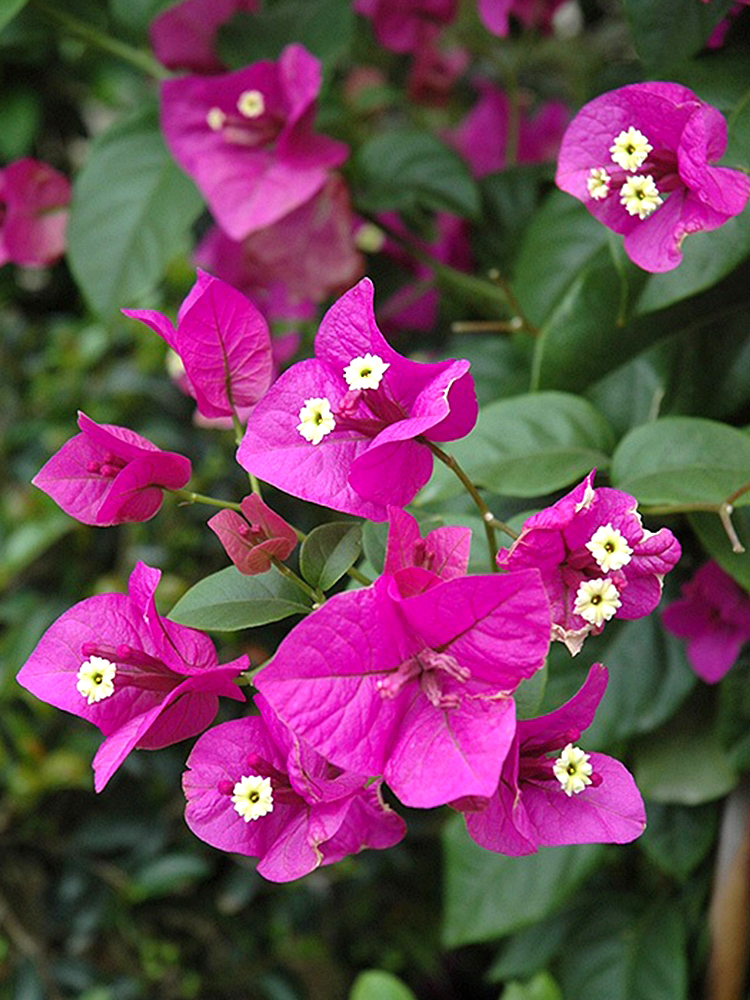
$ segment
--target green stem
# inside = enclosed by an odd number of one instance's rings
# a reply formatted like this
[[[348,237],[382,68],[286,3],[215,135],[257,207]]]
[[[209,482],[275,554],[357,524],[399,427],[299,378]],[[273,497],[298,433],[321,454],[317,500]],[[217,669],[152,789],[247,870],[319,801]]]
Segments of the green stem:
[[[275,568],[292,583],[310,597],[316,605],[322,604],[325,600],[325,595],[319,590],[314,589],[309,585],[297,574],[282,562],[276,556],[271,556],[271,561]]]
[[[168,490],[185,503],[201,503],[224,509],[229,509],[241,512],[242,510],[241,505],[237,503],[223,500],[195,492],[183,488],[183,489]]]
[[[428,446],[434,455],[455,474],[471,497],[481,516],[486,535],[492,572],[499,572],[496,560],[497,552],[496,529],[503,530],[515,539],[518,535],[502,522],[496,519],[483,500],[474,485],[456,460],[454,456],[444,451],[435,443],[424,438],[418,439]]]
[[[731,545],[732,551],[738,554],[743,554],[746,550],[739,538],[731,520],[731,515],[735,509],[729,499],[719,504],[701,503],[691,503],[676,505],[657,505],[649,507],[641,507],[641,513],[648,515],[666,515],[696,512],[708,512],[715,513],[719,518]],[[750,482],[731,495],[731,499],[735,499],[750,490]]]
[[[347,573],[350,577],[365,586],[370,586],[373,581],[371,580],[364,574],[354,567],[350,567]]]
[[[33,0],[33,6],[50,20],[56,23],[65,31],[133,66],[148,75],[160,80],[169,78],[172,74],[147,52],[114,38],[85,22],[40,0]]]

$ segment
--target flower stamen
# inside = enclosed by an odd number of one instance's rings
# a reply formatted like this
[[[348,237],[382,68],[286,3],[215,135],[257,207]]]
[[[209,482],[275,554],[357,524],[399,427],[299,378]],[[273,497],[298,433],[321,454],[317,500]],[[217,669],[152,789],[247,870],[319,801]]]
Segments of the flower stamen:
[[[351,390],[377,389],[385,372],[391,366],[376,355],[367,353],[363,356],[356,357],[344,368],[343,376]]]
[[[633,171],[641,167],[648,157],[653,148],[644,134],[631,125],[627,130],[622,131],[614,140],[613,144],[610,148],[611,157],[614,163],[626,170]]]
[[[306,400],[299,412],[300,423],[296,426],[298,431],[304,439],[315,445],[319,444],[325,436],[335,429],[336,422],[331,409],[329,400],[324,397],[321,398],[313,398]]]
[[[118,669],[115,664],[103,657],[93,655],[82,664],[77,673],[77,691],[86,698],[89,705],[96,703],[109,697],[114,693],[114,678]]]
[[[271,778],[257,775],[245,775],[233,787],[232,801],[235,811],[247,822],[253,821],[266,815],[273,810],[273,792]]]
[[[633,551],[625,538],[620,531],[609,524],[599,526],[585,546],[589,550],[599,566],[606,573],[619,570],[630,562],[632,558]]]
[[[237,108],[242,116],[249,119],[253,119],[261,116],[265,110],[265,104],[264,97],[261,91],[257,90],[248,90],[239,95],[237,102]]]
[[[619,598],[619,592],[609,578],[582,581],[578,589],[573,610],[575,614],[581,616],[584,620],[597,627],[610,620],[621,606]]]
[[[620,189],[620,202],[631,216],[637,215],[641,219],[645,219],[664,202],[651,175],[635,175],[627,179]]]
[[[588,192],[592,199],[597,200],[602,200],[606,198],[610,191],[611,178],[605,168],[592,168],[587,179],[587,186]]]
[[[593,768],[589,761],[591,756],[569,742],[561,752],[560,756],[554,762],[553,771],[563,790],[568,797],[581,792],[588,786],[592,784],[592,776]]]

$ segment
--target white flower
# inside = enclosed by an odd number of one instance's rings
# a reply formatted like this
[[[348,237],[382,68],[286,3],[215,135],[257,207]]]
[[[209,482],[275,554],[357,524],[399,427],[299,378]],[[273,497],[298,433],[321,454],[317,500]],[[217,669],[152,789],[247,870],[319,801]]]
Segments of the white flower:
[[[592,168],[587,179],[587,187],[589,195],[595,200],[603,200],[609,195],[611,179],[605,168]]]
[[[614,140],[613,144],[610,148],[611,157],[614,163],[626,170],[632,171],[638,169],[645,161],[653,148],[644,134],[631,125],[627,130],[622,131]]]
[[[385,363],[379,356],[367,353],[363,356],[354,358],[344,369],[343,376],[351,390],[377,389],[386,370],[390,367],[390,363]]]
[[[319,444],[325,436],[334,429],[335,423],[330,404],[327,398],[313,398],[306,400],[299,412],[300,423],[296,426],[298,431],[304,439],[315,445]]]
[[[569,742],[554,763],[553,771],[560,784],[568,797],[581,792],[592,783],[591,776],[593,769],[589,762],[590,756]]]
[[[113,681],[117,671],[116,665],[105,658],[94,655],[84,662],[79,669],[77,675],[77,692],[87,699],[89,705],[110,697],[114,692],[114,686]]]
[[[259,90],[248,90],[239,95],[237,102],[237,108],[240,113],[244,117],[251,119],[257,118],[263,114],[265,110],[265,103],[263,95]]]
[[[253,775],[245,775],[234,785],[232,799],[235,811],[247,822],[260,818],[273,811],[273,792],[270,778]]]
[[[619,592],[610,579],[605,578],[582,581],[577,591],[573,612],[594,626],[599,626],[612,618],[620,607]]]
[[[226,119],[225,113],[219,107],[212,107],[208,112],[206,116],[206,121],[210,129],[214,131],[220,131],[224,126]]]
[[[633,551],[620,531],[609,523],[599,527],[586,544],[586,548],[590,551],[600,568],[606,573],[620,569],[631,561]]]
[[[647,217],[664,202],[651,175],[635,175],[627,179],[620,189],[620,202],[631,216],[637,215],[642,219]]]

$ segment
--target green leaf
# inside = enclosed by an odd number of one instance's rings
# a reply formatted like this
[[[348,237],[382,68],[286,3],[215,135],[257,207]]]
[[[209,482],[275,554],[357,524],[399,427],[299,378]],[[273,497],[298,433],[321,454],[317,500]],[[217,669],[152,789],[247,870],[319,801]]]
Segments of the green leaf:
[[[0,0],[0,31],[21,11],[29,0]]]
[[[448,211],[474,220],[480,216],[481,202],[478,188],[463,160],[452,150],[431,134],[413,129],[399,129],[380,134],[366,141],[360,148],[356,162],[357,175],[360,189],[356,201],[358,208],[371,212],[414,209],[419,206],[438,211]]]
[[[323,524],[312,531],[303,544],[300,551],[300,570],[304,578],[312,587],[327,590],[337,582],[357,560],[362,548],[362,527],[359,523],[347,521]]]
[[[559,978],[566,997],[590,1000],[686,1000],[688,980],[686,929],[680,909],[676,903],[661,903],[644,911],[644,899],[609,893],[582,918],[575,933],[576,945],[562,951],[559,968]]]
[[[44,519],[21,522],[7,537],[3,538],[0,550],[0,588],[5,587],[15,576],[32,563],[56,542],[77,526],[75,522],[55,509]]]
[[[567,947],[572,935],[575,935],[581,912],[586,910],[586,906],[574,901],[573,904],[556,914],[517,932],[503,941],[496,959],[488,971],[486,977],[491,982],[505,981],[509,979],[530,977],[550,963],[554,957]]]
[[[563,1000],[562,994],[559,987],[548,972],[540,972],[527,982],[512,982],[507,985],[500,996],[500,1000]]]
[[[724,17],[731,6],[732,0],[715,0],[711,4],[696,3],[691,0],[661,0],[657,4],[650,0],[624,0],[625,10],[636,50],[648,74],[664,74],[668,68],[702,49],[716,25]]]
[[[681,881],[685,880],[706,856],[713,845],[718,823],[718,808],[714,803],[691,807],[648,802],[647,807],[648,824],[644,833],[638,842],[640,848],[665,873]]]
[[[447,822],[443,832],[445,876],[445,907],[442,936],[446,947],[451,948],[504,936],[542,919],[559,908],[568,897],[598,866],[604,856],[604,846],[596,844],[577,845],[555,848],[542,848],[537,854],[511,858],[484,850],[468,837],[461,817],[457,816]]]
[[[750,436],[723,423],[692,417],[666,417],[636,428],[621,441],[612,458],[611,479],[614,486],[634,495],[641,504],[662,505],[681,505],[695,503],[719,504],[750,479]],[[738,504],[750,504],[750,492],[737,499]]]
[[[365,557],[371,566],[379,573],[383,572],[389,528],[388,522],[377,522],[365,521],[363,532],[363,546]]]
[[[742,553],[735,553],[718,515],[709,512],[691,514],[688,521],[709,555],[746,590],[750,592],[750,508],[739,508],[732,513],[731,520],[737,534],[746,551]]]
[[[311,610],[310,604],[306,603],[301,591],[274,568],[260,576],[244,576],[232,565],[205,578],[188,590],[173,608],[168,617],[177,623],[201,629],[224,631],[232,631],[261,625],[280,620],[294,614],[304,614]]]
[[[178,253],[187,249],[190,226],[201,210],[202,201],[192,183],[173,163],[161,137],[155,108],[118,122],[94,141],[85,164],[75,183],[67,233],[68,259],[75,277],[92,308],[103,317],[109,317],[121,307],[129,305],[158,285],[167,266]]]
[[[179,0],[109,0],[109,6],[112,14],[121,24],[127,27],[132,31],[146,32],[152,21],[161,13],[167,9],[178,5]]]
[[[545,201],[535,214],[526,232],[517,258],[513,288],[524,313],[533,324],[541,325],[565,295],[573,280],[586,265],[608,242],[610,237],[605,227],[594,218],[580,202],[564,192],[555,191]]]
[[[175,852],[161,856],[150,862],[138,871],[128,892],[132,899],[140,900],[167,895],[184,890],[197,880],[204,878],[210,873],[210,867],[205,859],[195,854]]]
[[[380,970],[369,970],[359,974],[356,979],[349,995],[349,1000],[416,1000],[414,993],[399,979],[391,973]]]
[[[254,14],[240,12],[218,30],[218,53],[223,62],[232,69],[239,69],[259,60],[278,59],[283,49],[292,41],[301,44],[312,54],[325,61],[335,60],[350,45],[354,24],[354,12],[347,0],[283,0]]]
[[[575,395],[555,392],[541,392],[501,400],[481,409],[476,427],[467,438],[449,446],[473,482],[500,495],[535,497],[573,483],[595,467],[607,467],[614,440],[611,428],[591,403]]]
[[[643,738],[635,748],[634,775],[644,797],[658,803],[669,803],[694,806],[723,797],[737,785],[738,775],[719,739],[712,715],[704,703],[706,692],[700,688],[684,707],[665,726]]]
[[[532,718],[539,714],[539,710],[543,700],[548,676],[548,669],[546,663],[543,668],[537,671],[529,678],[522,681],[515,690],[513,696],[516,706],[516,715],[518,719],[527,719]]]
[[[543,181],[549,179],[551,171],[550,165],[524,165],[509,168],[483,177],[479,182],[482,199],[481,225],[477,227],[472,242],[481,264],[499,269],[503,273],[507,273],[521,246],[538,205]]]

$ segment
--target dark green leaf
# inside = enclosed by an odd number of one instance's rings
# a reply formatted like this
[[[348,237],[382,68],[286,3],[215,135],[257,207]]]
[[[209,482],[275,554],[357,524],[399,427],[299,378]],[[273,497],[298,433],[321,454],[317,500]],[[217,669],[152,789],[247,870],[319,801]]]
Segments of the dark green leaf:
[[[624,5],[636,50],[645,67],[648,74],[663,74],[668,68],[702,49],[716,24],[723,18],[731,6],[732,0],[716,0],[709,4],[697,4],[690,0],[661,0],[657,3],[647,0],[625,0]]]
[[[721,798],[737,785],[738,776],[717,734],[712,713],[705,705],[705,692],[699,690],[678,713],[665,726],[643,738],[636,747],[634,772],[637,783],[644,797],[658,803],[677,804],[693,806]]]
[[[617,897],[610,894],[580,920],[575,937],[580,946],[563,950],[560,961],[560,979],[565,997],[586,1000],[684,1000],[687,996],[688,977],[685,926],[679,907],[674,903],[658,904],[644,911],[644,900],[630,897]]]
[[[348,0],[283,0],[256,13],[239,13],[218,31],[218,53],[223,62],[232,69],[239,69],[259,60],[277,59],[285,47],[293,41],[302,45],[310,52],[322,60],[334,60],[350,45],[354,20],[352,7]]]
[[[693,417],[666,417],[636,428],[621,441],[612,459],[611,478],[614,486],[634,495],[641,504],[659,505],[663,504],[720,503],[750,479],[750,437],[735,428],[718,422]],[[738,498],[738,504],[750,503],[750,493]]]
[[[534,717],[539,714],[539,710],[543,700],[548,676],[548,669],[546,665],[529,678],[521,682],[514,692],[514,700],[516,704],[516,716],[520,719],[526,719]]]
[[[124,121],[118,122],[94,141],[85,164],[75,183],[67,234],[68,259],[77,281],[93,309],[107,318],[120,308],[129,305],[158,285],[170,260],[187,247],[190,226],[202,208],[202,202],[192,183],[173,163],[162,140],[155,110],[149,110]]]
[[[581,904],[575,903],[556,914],[530,926],[514,934],[503,941],[496,959],[487,974],[487,979],[492,982],[528,977],[547,966],[555,956],[561,952],[575,933],[582,910]]]
[[[400,129],[378,135],[365,142],[359,150],[356,165],[361,189],[357,198],[357,206],[369,212],[413,209],[418,206],[439,211],[447,211],[469,218],[478,218],[481,210],[479,191],[465,163],[456,153],[431,134],[413,129]]]
[[[362,527],[359,523],[348,521],[327,523],[316,528],[308,535],[300,550],[300,570],[304,578],[312,587],[326,590],[333,586],[358,559],[362,546]]]
[[[114,17],[132,31],[146,32],[152,21],[165,10],[179,5],[179,0],[109,0],[109,7]]]
[[[449,446],[473,482],[500,495],[531,497],[550,492],[578,480],[596,466],[606,468],[614,441],[613,434],[606,421],[590,403],[574,395],[554,392],[541,392],[501,400],[481,409],[477,425],[468,437]]]
[[[717,514],[709,513],[696,513],[690,515],[689,522],[709,555],[746,590],[750,591],[750,508],[739,508],[732,513],[731,520],[737,535],[747,551],[740,553],[734,552],[729,538]]]
[[[178,623],[205,630],[232,631],[261,625],[280,620],[294,614],[303,614],[312,610],[300,590],[274,569],[260,576],[244,576],[233,565],[205,578],[195,585],[177,602],[168,617]]]
[[[507,273],[519,249],[540,200],[541,181],[551,173],[550,165],[526,165],[513,167],[484,177],[480,182],[482,201],[481,225],[477,227],[473,240],[473,245],[481,263]]]
[[[137,900],[166,895],[185,889],[193,882],[207,876],[211,870],[206,860],[195,854],[175,852],[163,855],[150,862],[135,875],[130,891],[131,896]]]
[[[0,0],[0,31],[19,13],[29,0]]]
[[[474,843],[467,834],[461,817],[456,816],[445,825],[443,836],[445,867],[445,903],[443,938],[446,947],[451,948],[504,936],[553,913],[599,864],[604,854],[604,846],[590,844],[556,848],[541,848],[538,854],[512,858],[486,851]]]
[[[527,982],[512,982],[507,985],[500,996],[500,1000],[563,1000],[561,990],[548,972],[540,972]]]
[[[718,811],[715,803],[692,807],[648,802],[647,807],[648,822],[645,832],[638,842],[641,849],[667,874],[683,882],[706,856],[713,844],[718,822]]]
[[[414,993],[399,979],[391,973],[380,970],[369,970],[359,974],[353,985],[348,1000],[416,1000]]]
[[[382,573],[384,566],[387,541],[389,526],[387,522],[375,522],[365,521],[363,532],[363,546],[365,557],[370,564],[378,573]]]

